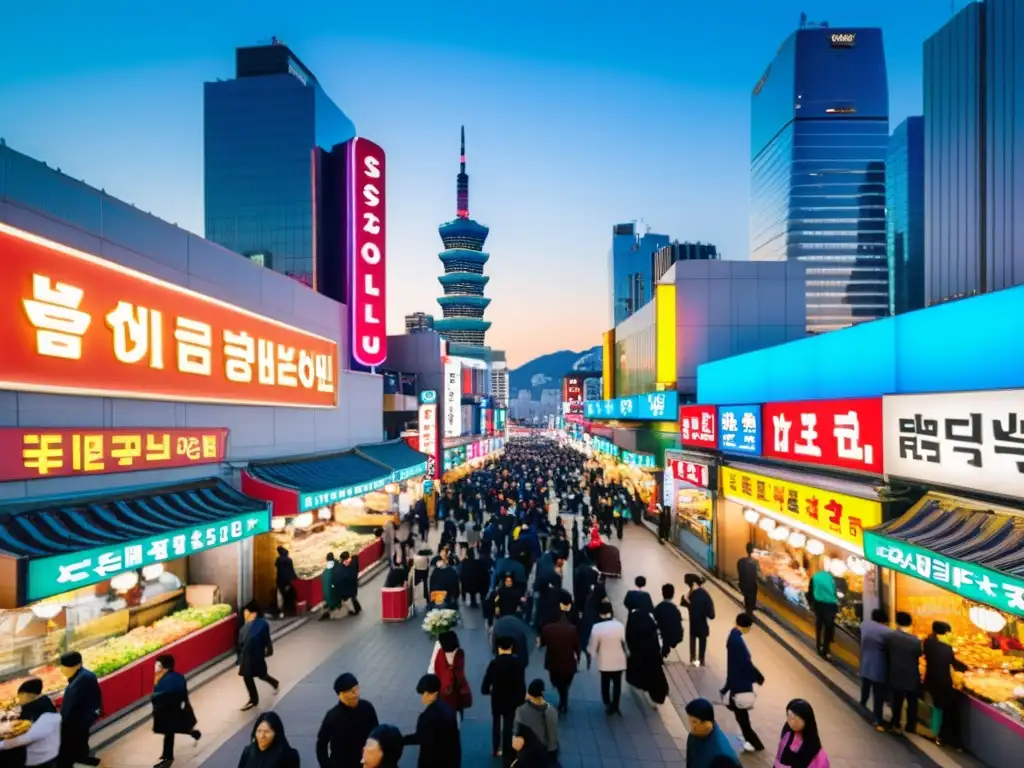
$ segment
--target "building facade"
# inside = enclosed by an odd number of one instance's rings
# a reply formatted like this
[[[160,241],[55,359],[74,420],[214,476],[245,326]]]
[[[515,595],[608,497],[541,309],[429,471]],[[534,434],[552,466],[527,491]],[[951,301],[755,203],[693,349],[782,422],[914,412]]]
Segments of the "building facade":
[[[492,350],[491,387],[491,396],[497,409],[508,408],[509,396],[509,385],[508,380],[509,374],[506,353],[500,350]]]
[[[314,75],[287,46],[275,40],[272,44],[236,49],[236,78],[204,83],[204,197],[206,238],[257,263],[317,288],[317,229],[329,223],[318,219],[316,192],[318,181],[313,151],[316,146],[328,151],[356,136],[353,123],[325,93]],[[344,218],[340,209],[331,216]]]
[[[613,327],[624,321],[650,301],[653,295],[654,276],[653,271],[653,256],[657,250],[670,244],[670,238],[666,235],[652,234],[647,227],[641,234],[637,222],[613,225],[609,265],[610,305],[610,319]]]
[[[924,221],[924,129],[922,116],[914,116],[906,119],[895,128],[890,139],[886,165],[886,223],[890,301],[890,314],[898,314],[923,308],[925,280],[924,275]]]
[[[752,261],[795,260],[806,265],[807,332],[819,333],[887,316],[889,307],[885,220],[885,164],[888,141],[888,88],[881,30],[872,28],[802,27],[790,35],[753,89],[751,105],[751,194],[750,245]]]
[[[483,319],[485,311],[491,300],[483,295],[489,278],[482,273],[490,255],[482,250],[490,230],[469,217],[469,178],[466,172],[465,137],[464,126],[461,133],[460,172],[457,177],[457,218],[439,226],[439,233],[445,249],[438,255],[444,267],[444,274],[438,278],[444,293],[438,300],[443,317],[435,320],[434,327],[447,341],[477,347],[485,347],[485,335],[491,324]]]
[[[434,326],[434,320],[433,316],[422,312],[416,312],[405,316],[405,329],[407,333],[423,330],[432,330]]]
[[[654,254],[652,264],[652,276],[655,283],[659,281],[673,264],[679,261],[696,260],[716,260],[720,258],[719,254],[715,245],[707,243],[695,242],[697,243],[675,241],[666,246],[659,248]]]

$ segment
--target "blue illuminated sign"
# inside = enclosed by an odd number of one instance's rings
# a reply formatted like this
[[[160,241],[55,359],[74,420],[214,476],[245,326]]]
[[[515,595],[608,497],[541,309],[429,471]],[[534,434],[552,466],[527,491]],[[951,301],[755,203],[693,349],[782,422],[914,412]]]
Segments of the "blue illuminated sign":
[[[621,450],[609,440],[596,436],[591,436],[591,447],[594,451],[612,456],[617,458]]]
[[[425,390],[420,392],[420,404],[432,404],[436,403],[437,399],[437,392],[434,390]]]
[[[656,467],[654,454],[634,452],[623,450],[621,453],[621,460],[623,464],[645,468],[652,468]]]
[[[717,409],[718,421],[718,449],[723,452],[760,456],[762,449],[761,418],[761,405],[743,405],[741,406],[721,406]]]
[[[678,417],[678,394],[674,391],[641,394],[608,400],[592,401],[584,402],[584,418],[595,420],[675,421]]]

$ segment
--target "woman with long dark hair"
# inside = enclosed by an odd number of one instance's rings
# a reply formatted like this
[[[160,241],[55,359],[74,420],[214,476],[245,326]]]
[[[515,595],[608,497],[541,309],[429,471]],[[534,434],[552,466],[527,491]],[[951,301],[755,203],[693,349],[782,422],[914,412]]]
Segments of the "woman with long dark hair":
[[[804,699],[794,699],[786,707],[786,724],[783,728],[775,761],[774,768],[829,768],[829,759],[821,743],[813,707]]]
[[[281,718],[273,710],[261,714],[254,724],[250,743],[244,749],[239,762],[239,768],[300,768],[300,758],[298,752],[289,744]]]

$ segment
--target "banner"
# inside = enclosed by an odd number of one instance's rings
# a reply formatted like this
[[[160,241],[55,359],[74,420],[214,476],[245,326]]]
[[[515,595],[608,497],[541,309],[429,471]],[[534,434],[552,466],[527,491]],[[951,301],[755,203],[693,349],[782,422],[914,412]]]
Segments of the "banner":
[[[444,416],[445,422],[444,437],[457,437],[462,435],[462,415],[461,366],[457,361],[446,360],[444,364],[445,387],[444,394]]]

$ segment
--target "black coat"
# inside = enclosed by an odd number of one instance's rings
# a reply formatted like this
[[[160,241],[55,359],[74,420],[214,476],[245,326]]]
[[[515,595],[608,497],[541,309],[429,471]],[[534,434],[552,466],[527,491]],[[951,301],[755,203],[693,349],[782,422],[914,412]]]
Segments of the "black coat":
[[[923,649],[926,665],[926,669],[924,677],[924,690],[931,696],[934,706],[944,709],[954,706],[956,701],[956,693],[953,685],[952,670],[963,672],[967,670],[967,666],[957,659],[952,648],[934,635],[930,635],[923,643]]]
[[[418,718],[415,734],[404,736],[404,745],[419,745],[418,768],[461,768],[461,738],[456,713],[448,704],[438,699],[424,709]]]
[[[377,714],[372,704],[361,699],[354,708],[338,703],[325,714],[316,739],[316,755],[320,768],[360,768],[363,748],[370,733],[379,723]]]
[[[715,619],[715,609],[713,601],[709,593],[702,586],[691,591],[689,597],[683,597],[680,604],[688,609],[690,624],[690,632],[693,637],[708,637],[710,633],[710,621]]]
[[[300,757],[298,752],[290,746],[288,746],[278,754],[276,759],[271,762],[261,763],[262,768],[300,768]],[[250,752],[260,749],[255,743],[249,743],[243,751],[237,768],[247,768]]]
[[[757,573],[758,571],[757,563],[752,557],[748,556],[738,560],[737,565],[738,579],[740,591],[745,595],[753,595],[757,593],[758,589]]]
[[[463,562],[461,566],[460,579],[462,594],[485,594],[489,585],[489,574],[486,563],[474,557]]]
[[[653,600],[647,591],[640,589],[634,589],[628,591],[625,597],[623,604],[626,609],[627,613],[635,610],[647,613],[654,613],[654,607]]]
[[[70,725],[88,728],[99,718],[102,710],[102,695],[96,675],[91,671],[82,667],[71,677],[64,692],[60,710],[63,722]]]
[[[447,593],[447,597],[452,600],[457,600],[460,595],[459,575],[453,566],[449,566],[435,568],[429,578],[429,588],[431,592],[438,592],[443,591]]]
[[[525,669],[522,662],[516,654],[499,654],[490,661],[483,679],[481,691],[483,695],[490,696],[492,713],[512,715],[518,706],[522,704],[526,695]]]
[[[239,676],[259,677],[268,674],[266,658],[273,654],[273,648],[269,625],[264,618],[256,618],[247,625],[243,625],[240,635],[239,664]]]
[[[159,734],[182,734],[191,733],[197,723],[194,712],[189,702],[186,681],[183,675],[174,671],[168,671],[156,684],[151,700],[153,709],[153,732]]]
[[[919,668],[919,660],[923,653],[922,643],[919,638],[908,632],[896,631],[889,634],[885,640],[887,658],[888,684],[891,689],[905,693],[918,693],[921,686],[921,678]]]
[[[630,613],[626,627],[626,641],[629,652],[627,663],[626,678],[627,682],[637,688],[646,691],[656,703],[664,703],[669,693],[669,688],[664,669],[656,622],[651,614],[643,611],[635,610]]]
[[[352,556],[347,566],[339,562],[335,569],[334,585],[336,590],[336,597],[341,601],[348,600],[357,597],[358,591],[359,565],[358,556]]]
[[[653,613],[659,629],[663,645],[669,648],[673,648],[681,643],[684,637],[684,631],[681,613],[678,607],[668,600],[664,600],[654,607]]]

